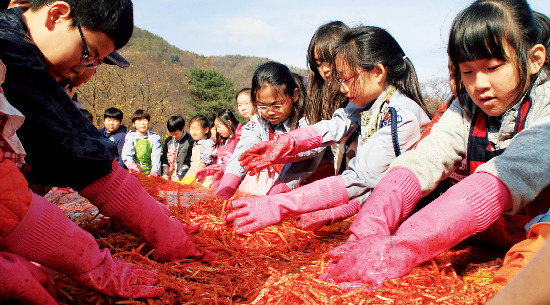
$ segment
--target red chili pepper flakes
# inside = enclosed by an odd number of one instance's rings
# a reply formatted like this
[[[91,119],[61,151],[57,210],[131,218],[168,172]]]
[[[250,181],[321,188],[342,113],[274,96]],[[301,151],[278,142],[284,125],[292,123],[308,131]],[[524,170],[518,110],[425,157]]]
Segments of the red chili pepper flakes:
[[[297,228],[293,219],[252,234],[241,236],[234,235],[230,226],[222,222],[223,201],[211,198],[211,190],[175,183],[158,178],[148,178],[137,175],[146,190],[155,198],[165,203],[164,198],[158,196],[158,190],[178,192],[188,198],[195,198],[195,203],[187,208],[176,205],[171,207],[175,217],[185,223],[201,222],[201,230],[189,236],[199,246],[216,252],[218,259],[210,263],[202,263],[187,259],[160,264],[144,256],[153,250],[145,245],[143,239],[131,234],[106,217],[82,226],[95,236],[100,246],[110,248],[115,257],[157,270],[159,274],[159,285],[165,287],[166,293],[160,298],[140,300],[131,300],[108,297],[94,291],[76,287],[66,276],[59,275],[54,278],[58,291],[57,299],[62,304],[275,304],[396,304],[482,304],[501,288],[493,285],[483,287],[473,282],[464,281],[465,276],[476,276],[475,270],[491,270],[501,262],[484,255],[483,250],[471,247],[448,251],[429,262],[422,264],[403,277],[386,282],[376,291],[365,293],[358,292],[344,293],[336,286],[317,279],[331,259],[325,255],[328,250],[346,241],[350,220],[314,233]]]

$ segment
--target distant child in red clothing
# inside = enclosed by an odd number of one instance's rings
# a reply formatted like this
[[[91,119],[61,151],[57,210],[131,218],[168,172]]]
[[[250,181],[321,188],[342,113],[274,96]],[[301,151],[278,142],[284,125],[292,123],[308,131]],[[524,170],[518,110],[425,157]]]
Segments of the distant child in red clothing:
[[[214,120],[214,128],[216,135],[216,142],[215,142],[217,153],[216,164],[206,168],[197,173],[197,181],[199,182],[211,175],[213,180],[211,187],[213,188],[217,188],[226,166],[232,156],[236,146],[240,139],[242,131],[242,127],[230,109],[223,109],[218,111]]]

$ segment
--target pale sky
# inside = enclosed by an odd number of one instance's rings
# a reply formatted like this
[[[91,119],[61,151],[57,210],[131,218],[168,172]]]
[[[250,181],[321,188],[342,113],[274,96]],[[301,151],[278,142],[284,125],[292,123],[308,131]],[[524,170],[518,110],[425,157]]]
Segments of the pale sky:
[[[177,47],[183,50],[206,56],[227,55],[238,55],[264,57],[295,67],[307,68],[306,56],[307,48],[312,36],[318,27],[326,22],[338,20],[345,22],[348,26],[373,25],[386,29],[394,36],[414,65],[421,81],[447,76],[447,64],[446,45],[450,26],[457,13],[474,1],[468,0],[388,0],[384,1],[362,0],[335,1],[293,0],[217,1],[161,0],[133,0],[136,26],[158,35]],[[550,0],[530,0],[531,9],[550,15]]]

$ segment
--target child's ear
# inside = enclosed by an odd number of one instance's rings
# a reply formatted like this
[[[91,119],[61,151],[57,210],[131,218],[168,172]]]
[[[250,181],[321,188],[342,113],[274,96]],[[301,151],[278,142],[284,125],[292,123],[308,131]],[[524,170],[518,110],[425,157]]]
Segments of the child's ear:
[[[531,48],[529,52],[529,60],[530,74],[534,74],[538,73],[544,64],[546,59],[546,54],[547,50],[542,44],[538,44]]]
[[[298,101],[299,97],[299,89],[297,88],[294,89],[294,95],[293,93],[292,99],[294,103]]]
[[[375,65],[371,71],[372,71],[374,76],[378,79],[385,82],[386,78],[387,70],[385,66],[381,64],[376,64],[378,65]]]
[[[50,29],[58,23],[70,21],[72,25],[71,9],[69,4],[64,1],[56,1],[46,5],[47,9],[47,15],[46,26]]]

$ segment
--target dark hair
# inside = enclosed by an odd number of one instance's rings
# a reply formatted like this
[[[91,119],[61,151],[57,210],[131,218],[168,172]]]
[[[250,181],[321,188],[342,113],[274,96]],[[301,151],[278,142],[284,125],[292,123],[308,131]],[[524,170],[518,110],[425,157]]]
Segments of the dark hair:
[[[10,0],[0,0],[0,10],[6,10],[8,7],[10,3]]]
[[[201,114],[198,114],[191,118],[189,125],[190,123],[190,125],[194,122],[198,122],[202,128],[209,128],[208,132],[206,134],[207,138],[210,138],[211,134],[210,130],[212,126],[210,123],[209,119],[205,116]]]
[[[183,131],[185,127],[185,119],[180,115],[174,115],[176,116],[171,116],[167,121],[167,130],[170,132]]]
[[[215,117],[215,118],[223,124],[234,134],[236,130],[239,123],[235,116],[234,115],[231,110],[227,109],[223,109],[218,111]],[[216,145],[220,144],[222,140],[225,140],[217,133]]]
[[[246,93],[250,94],[251,96],[251,88],[242,88],[242,89],[238,91],[235,97],[236,100],[241,94]]]
[[[123,113],[120,109],[113,107],[109,107],[111,108],[107,108],[104,112],[104,119],[107,118],[112,118],[122,121],[123,117]]]
[[[415,69],[411,61],[406,57],[404,52],[396,40],[385,30],[381,28],[372,26],[362,26],[353,28],[346,32],[340,41],[335,52],[338,56],[343,56],[344,61],[350,66],[348,68],[360,66],[368,71],[372,70],[376,65],[381,64],[387,69],[386,82],[394,86],[402,93],[417,103],[429,117],[430,114],[422,98],[419,83]]]
[[[251,97],[252,101],[256,106],[256,97],[259,90],[271,86],[279,93],[283,93],[290,97],[294,97],[295,89],[300,90],[299,86],[295,79],[295,77],[288,67],[277,62],[269,61],[259,66],[254,73],[252,80],[252,92]],[[289,123],[291,130],[296,129],[298,126],[299,119],[303,116],[303,105],[304,101],[300,93],[299,99],[294,104],[293,110],[290,117]]]
[[[546,78],[543,80],[546,81],[550,76],[548,72],[550,68],[550,19],[545,15],[539,12],[533,11],[533,15],[540,30],[541,36],[540,34],[539,42],[545,46],[546,50],[546,57],[543,69],[546,71]]]
[[[93,117],[91,113],[87,110],[83,108],[79,108],[79,110],[89,121],[93,123]]]
[[[529,76],[528,55],[531,48],[539,42],[540,32],[532,12],[527,2],[523,0],[482,0],[475,2],[458,14],[454,20],[451,28],[448,45],[448,53],[454,69],[454,75],[460,102],[467,113],[471,113],[471,103],[467,96],[460,72],[459,64],[469,61],[495,58],[500,60],[515,61],[518,72],[519,82],[515,90],[517,98],[527,90],[532,80]],[[506,49],[508,45],[513,50],[514,54],[507,54]]]
[[[149,121],[150,121],[150,114],[141,109],[137,109],[132,115],[131,120],[133,124],[136,120],[138,120],[145,118]]]
[[[333,78],[326,82],[319,73],[315,57],[316,52],[320,61],[330,63],[334,74],[335,69],[334,60],[334,50],[339,40],[349,28],[342,21],[333,21],[320,26],[314,34],[310,42],[307,53],[307,58],[309,69],[309,74],[308,95],[305,104],[305,110],[304,112],[309,124],[314,124],[322,120],[330,119],[335,111],[339,108],[347,105],[347,98],[340,91],[340,87],[337,81]]]
[[[115,49],[119,49],[126,45],[132,35],[134,25],[133,20],[133,5],[131,0],[61,0],[68,3],[71,8],[71,14],[73,18],[73,23],[76,27],[77,22],[83,27],[88,29],[105,33],[110,38],[114,40],[115,45]],[[34,11],[51,2],[51,0],[30,0],[30,8]]]

